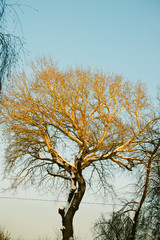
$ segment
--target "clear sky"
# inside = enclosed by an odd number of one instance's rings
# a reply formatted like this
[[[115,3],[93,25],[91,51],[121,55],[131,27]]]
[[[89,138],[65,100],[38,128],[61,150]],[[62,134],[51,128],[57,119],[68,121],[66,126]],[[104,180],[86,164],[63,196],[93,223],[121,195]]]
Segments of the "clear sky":
[[[22,11],[18,11],[23,31],[23,36],[26,43],[25,48],[27,52],[25,57],[24,68],[30,59],[38,56],[49,55],[57,62],[62,69],[68,66],[89,66],[93,69],[98,69],[104,72],[108,72],[122,75],[133,82],[140,80],[146,84],[150,95],[155,96],[158,84],[160,85],[160,0],[59,0],[24,0],[23,2],[33,7],[21,7]],[[51,236],[58,228],[61,224],[61,220],[57,213],[58,205],[50,202],[44,202],[12,200],[0,199],[0,225],[5,225],[17,236],[21,235],[23,238],[30,239],[40,236]],[[111,210],[110,207],[103,207],[99,205],[88,205],[83,204],[76,216],[76,227],[79,235],[89,240],[91,239],[89,232],[93,222],[103,211],[107,212]],[[37,199],[37,194],[33,190],[25,192],[20,189],[14,196],[32,197]],[[22,34],[18,24],[14,33]],[[3,160],[3,145],[1,144],[1,161]],[[87,194],[87,201],[93,201]],[[5,182],[1,182],[1,188],[5,186]],[[43,196],[43,198],[51,198],[51,196]],[[10,196],[9,192],[4,194]]]

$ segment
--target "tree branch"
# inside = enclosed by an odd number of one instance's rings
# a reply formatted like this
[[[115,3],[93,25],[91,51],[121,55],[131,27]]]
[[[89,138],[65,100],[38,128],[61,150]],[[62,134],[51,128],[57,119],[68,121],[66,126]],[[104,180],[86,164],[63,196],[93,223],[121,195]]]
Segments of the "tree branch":
[[[127,166],[127,164],[123,163],[123,162],[112,157],[109,158],[114,162],[115,162],[120,166],[122,166],[126,168],[127,170],[132,171],[132,168]]]
[[[48,170],[47,169],[48,174],[54,177],[58,177],[62,178],[66,180],[70,180],[71,182],[71,177],[66,176],[61,174],[57,174],[53,173]]]

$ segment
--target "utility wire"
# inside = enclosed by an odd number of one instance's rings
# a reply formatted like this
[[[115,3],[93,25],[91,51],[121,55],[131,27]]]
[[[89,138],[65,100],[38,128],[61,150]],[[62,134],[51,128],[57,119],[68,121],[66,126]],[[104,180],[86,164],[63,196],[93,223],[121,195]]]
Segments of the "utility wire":
[[[67,202],[63,200],[45,199],[31,198],[16,197],[0,196],[0,199],[16,200],[30,201],[34,201],[47,202]],[[118,206],[116,205],[120,206],[124,206],[121,204],[110,204],[112,203],[108,204],[110,203],[90,202],[82,201],[82,204],[95,205],[107,205],[116,206],[114,205]]]

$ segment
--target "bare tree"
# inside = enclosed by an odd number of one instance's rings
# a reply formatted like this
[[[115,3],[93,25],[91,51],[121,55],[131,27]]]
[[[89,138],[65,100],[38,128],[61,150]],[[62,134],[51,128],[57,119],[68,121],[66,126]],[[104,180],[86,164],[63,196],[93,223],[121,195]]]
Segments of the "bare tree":
[[[81,69],[62,71],[49,59],[42,58],[38,60],[36,64],[32,63],[33,72],[29,76],[24,72],[20,73],[10,79],[10,84],[15,86],[11,90],[10,86],[5,89],[1,104],[1,123],[5,123],[4,133],[9,139],[6,151],[6,174],[13,175],[12,187],[17,187],[22,183],[42,184],[46,180],[51,187],[53,182],[56,184],[62,183],[61,180],[70,185],[70,190],[66,207],[60,205],[59,212],[62,218],[62,230],[63,240],[73,239],[73,218],[81,202],[86,189],[86,182],[92,185],[99,179],[99,186],[105,187],[108,182],[106,171],[113,165],[117,165],[120,168],[131,171],[134,164],[142,161],[141,156],[140,137],[156,119],[154,115],[151,120],[150,109],[150,104],[147,98],[144,86],[140,83],[134,85],[130,82],[124,80],[122,76],[107,76],[97,72],[93,73],[89,70]]]
[[[142,225],[144,226],[144,218],[148,219],[146,215],[148,214],[143,214],[142,208],[147,213],[147,209],[151,208],[150,215],[150,227],[151,225],[151,221],[152,217],[154,217],[152,213],[151,215],[151,210],[152,212],[156,209],[153,206],[153,204],[148,204],[148,199],[150,203],[155,199],[156,194],[158,197],[158,193],[160,188],[160,150],[160,140],[159,125],[159,121],[158,121],[154,123],[154,128],[151,128],[147,129],[145,138],[146,140],[141,144],[142,150],[144,154],[144,158],[143,165],[139,182],[137,185],[138,189],[137,194],[137,199],[133,199],[135,200],[126,204],[131,207],[127,209],[122,213],[131,212],[129,211],[134,212],[134,214],[132,220],[132,228],[131,235],[129,239],[130,240],[135,240],[137,235],[143,229],[144,231],[144,227],[142,229]],[[152,238],[152,226],[144,235],[144,239],[146,239],[147,235],[151,240]],[[158,238],[153,237],[158,240],[160,236],[160,232],[157,232],[157,233]],[[155,217],[154,219],[154,225],[153,223],[154,227],[156,224]],[[159,200],[158,203],[157,208],[159,204]],[[141,238],[142,240],[142,235]]]
[[[124,215],[121,215],[119,211],[117,212],[113,212],[110,219],[108,220],[103,216],[95,223],[94,228],[94,240],[128,240],[130,236],[131,232],[132,224],[128,217]]]
[[[140,172],[138,182],[136,182],[136,192],[133,193],[134,197],[132,201],[128,201],[122,209],[112,215],[111,219],[107,220],[103,217],[97,221],[94,227],[94,231],[95,239],[121,240],[133,240],[137,239],[146,240],[160,240],[160,235],[159,224],[160,220],[159,211],[160,207],[159,202],[160,178],[160,166],[159,162],[160,150],[160,141],[159,124],[158,120],[152,127],[153,128],[148,128],[145,134],[145,139],[141,145],[141,149],[144,155],[144,160],[138,167],[137,172]]]
[[[20,36],[16,35],[14,30],[9,29],[9,24],[13,23],[13,29],[16,27],[17,23],[21,26],[19,15],[20,6],[22,6],[22,4],[18,3],[18,1],[13,2],[15,1],[10,2],[6,0],[1,0],[0,3],[0,92],[1,92],[4,79],[11,73],[13,68],[14,68],[20,57],[20,55],[22,51],[24,42]]]

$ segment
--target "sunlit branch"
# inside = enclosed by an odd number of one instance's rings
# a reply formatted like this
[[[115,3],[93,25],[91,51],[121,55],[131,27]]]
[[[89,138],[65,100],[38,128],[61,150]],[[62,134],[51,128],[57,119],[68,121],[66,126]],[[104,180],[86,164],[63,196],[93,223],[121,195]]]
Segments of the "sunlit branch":
[[[117,149],[113,152],[119,152],[124,149],[128,147],[137,137],[141,134],[154,122],[160,118],[156,118],[154,119],[149,122],[148,121],[148,125],[147,123],[146,125],[142,130],[137,132],[134,136],[133,138],[132,138],[127,142],[121,146],[116,148]]]
[[[123,163],[123,162],[112,157],[109,158],[114,162],[115,162],[120,166],[124,167],[130,171],[132,171],[132,168],[128,166],[126,165],[128,164]]]
[[[119,154],[116,154],[116,156],[122,159],[129,161],[140,161],[140,159],[135,157],[126,157]]]
[[[132,211],[136,212],[137,210],[138,209],[130,208],[132,209],[128,209],[122,212],[121,215],[126,213]]]

